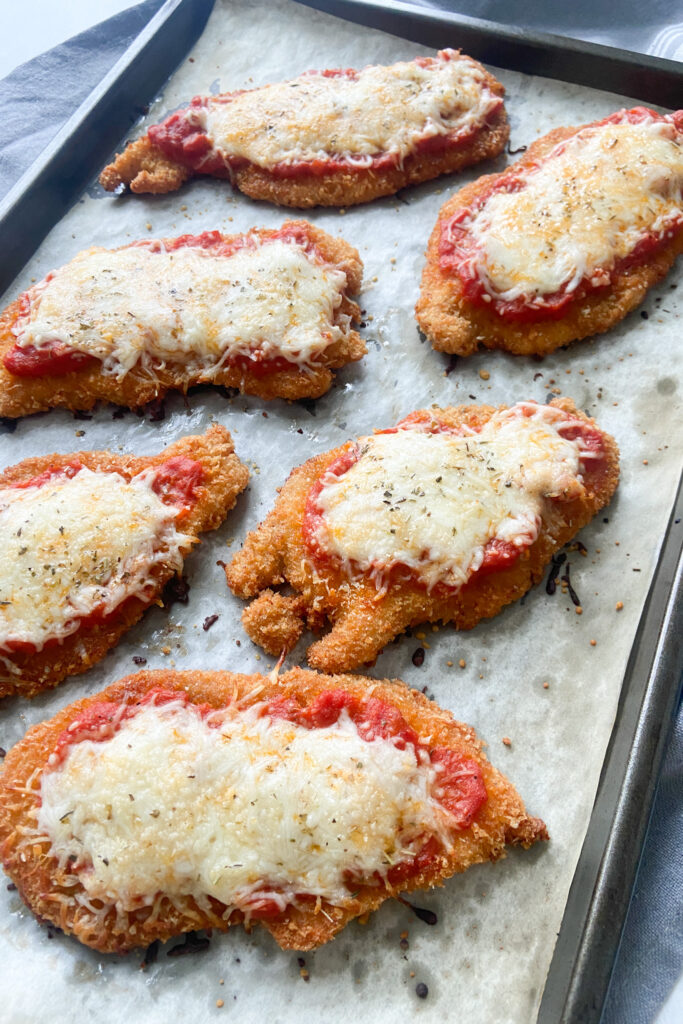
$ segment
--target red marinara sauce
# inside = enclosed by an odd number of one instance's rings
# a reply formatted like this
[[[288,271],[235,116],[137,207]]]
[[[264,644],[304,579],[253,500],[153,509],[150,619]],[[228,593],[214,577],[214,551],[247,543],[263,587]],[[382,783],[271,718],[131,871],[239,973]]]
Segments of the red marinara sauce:
[[[133,242],[129,248],[143,248],[155,253],[170,252],[185,248],[201,249],[212,256],[226,258],[245,248],[255,249],[260,245],[279,240],[301,247],[311,259],[322,263],[326,262],[304,224],[288,224],[261,237],[250,233],[234,236],[223,236],[219,231],[207,231],[197,235],[188,234],[172,239]],[[101,362],[96,356],[76,350],[60,340],[53,340],[39,346],[19,346],[16,342],[3,357],[3,364],[8,372],[22,378],[59,377],[75,372],[92,370]],[[248,355],[236,355],[225,362],[257,377],[263,377],[299,368],[296,364],[281,356],[271,357],[256,349]],[[14,333],[20,333],[22,327],[28,324],[32,306],[40,301],[40,295],[55,274],[51,273],[39,285],[20,295],[18,312],[13,327]]]
[[[403,750],[413,747],[416,757],[425,753],[439,772],[435,796],[452,816],[454,830],[463,831],[470,827],[480,809],[488,798],[480,764],[448,747],[429,747],[420,740],[417,733],[405,720],[397,708],[376,698],[360,699],[341,689],[321,692],[305,709],[292,698],[275,698],[264,707],[262,714],[291,721],[307,728],[324,728],[335,724],[342,712],[346,710],[363,740],[370,742],[377,738],[392,740],[398,749]],[[390,868],[385,879],[389,885],[396,885],[418,875],[429,868],[443,851],[437,839],[431,835],[426,841],[414,859]],[[363,880],[349,880],[358,883]]]
[[[523,191],[527,184],[527,177],[544,164],[559,156],[577,135],[573,135],[555,148],[546,157],[528,166],[521,172],[512,168],[500,175],[468,206],[460,209],[442,224],[439,245],[439,263],[442,270],[459,277],[465,299],[495,313],[502,319],[511,322],[528,323],[561,318],[569,305],[600,289],[609,287],[618,274],[642,265],[669,242],[673,236],[683,230],[683,215],[662,232],[649,231],[642,235],[628,255],[614,261],[611,266],[596,268],[571,291],[564,286],[553,293],[537,296],[519,296],[511,300],[503,300],[490,293],[480,275],[477,260],[479,248],[469,228],[472,219],[498,192],[513,193]],[[669,115],[660,115],[644,106],[623,110],[585,127],[581,131],[613,124],[638,124],[646,121],[669,124],[683,144],[683,110]]]
[[[246,158],[225,152],[216,146],[203,127],[206,111],[211,104],[228,104],[248,90],[240,90],[214,97],[208,96],[195,96],[187,108],[177,111],[160,124],[149,128],[148,137],[167,157],[196,173],[229,178],[236,172],[252,164]],[[313,178],[336,174],[375,172],[400,167],[403,159],[399,153],[379,152],[366,156],[332,154],[322,159],[281,161],[265,169],[275,178]],[[414,143],[412,155],[428,155],[436,156],[455,149],[464,148],[481,129],[482,125],[475,124],[447,134],[439,135],[425,135]],[[358,70],[348,68],[306,72],[301,78],[318,77],[357,80],[359,76]],[[458,58],[457,52],[445,50],[439,53],[438,57],[417,58],[414,63],[423,68],[432,68],[440,63]],[[503,105],[502,97],[493,97],[487,120],[493,118]]]
[[[306,707],[293,698],[277,697],[264,704],[260,712],[261,717],[286,720],[306,729],[327,728],[336,723],[343,711],[348,713],[362,739],[369,743],[377,738],[391,740],[400,751],[412,747],[416,757],[427,757],[438,773],[434,796],[452,816],[454,832],[468,829],[488,797],[480,765],[475,760],[447,747],[427,747],[395,706],[375,698],[360,699],[341,689],[323,691]],[[59,735],[48,763],[48,770],[55,770],[63,763],[70,747],[83,741],[102,742],[112,738],[125,722],[147,706],[159,706],[178,701],[205,719],[220,710],[209,705],[192,703],[184,691],[165,690],[159,686],[134,702],[94,701]],[[389,886],[397,885],[427,870],[443,851],[441,845],[433,836],[429,836],[414,859],[390,868],[385,879]],[[254,920],[274,919],[284,912],[279,902],[266,894],[274,892],[265,879],[266,893],[253,892],[245,911]],[[315,900],[315,895],[297,894],[297,901]],[[349,885],[363,884],[363,879],[349,879]]]
[[[176,519],[180,523],[187,516],[198,499],[200,486],[205,478],[205,470],[201,463],[186,456],[175,456],[154,467],[154,478],[151,488],[164,504],[177,507]],[[50,467],[37,476],[11,483],[10,488],[22,490],[32,487],[40,488],[51,481],[73,479],[84,467],[80,462],[74,460],[61,466]],[[100,606],[87,615],[78,617],[79,629],[116,621],[128,602],[137,601],[140,597],[128,597],[107,615]],[[5,645],[6,649],[14,653],[27,654],[36,653],[37,649],[33,643],[9,640]],[[62,644],[61,639],[51,638],[43,644],[42,651]]]
[[[206,703],[201,704],[191,703],[186,692],[182,690],[167,690],[162,687],[155,687],[133,702],[122,701],[96,700],[88,704],[84,711],[59,734],[49,761],[49,770],[55,770],[64,760],[70,747],[83,741],[102,742],[112,738],[126,721],[130,720],[140,711],[149,706],[160,707],[177,701],[184,707],[190,706],[200,717],[205,718],[214,712],[215,708]]]
[[[323,513],[318,504],[318,499],[329,477],[341,477],[362,457],[362,451],[358,444],[352,443],[330,463],[308,491],[302,522],[302,539],[308,554],[316,564],[341,569],[341,563],[336,555],[327,550],[322,539]],[[569,418],[569,422],[558,428],[558,435],[570,441],[579,441],[586,461],[580,465],[586,486],[597,486],[606,470],[606,463],[603,457],[604,445],[602,433],[589,423],[577,418]],[[486,575],[513,567],[528,546],[514,544],[509,541],[494,537],[485,544],[482,563],[470,576],[465,586]],[[422,410],[410,414],[395,427],[376,432],[380,434],[396,433],[406,429],[419,429],[434,433],[444,433],[461,436],[460,431],[441,422],[428,412]],[[376,566],[384,571],[386,580],[399,584],[407,582],[420,586],[425,585],[414,569],[400,562],[385,566]],[[452,594],[461,589],[439,582],[433,589],[434,593]],[[532,402],[521,405],[521,415],[531,416],[537,404]]]
[[[64,376],[70,373],[89,369],[95,366],[98,361],[94,356],[71,349],[62,342],[54,341],[40,347],[31,346],[21,347],[15,344],[3,358],[3,363],[7,371],[16,376],[27,378],[35,378],[47,375],[54,376]]]

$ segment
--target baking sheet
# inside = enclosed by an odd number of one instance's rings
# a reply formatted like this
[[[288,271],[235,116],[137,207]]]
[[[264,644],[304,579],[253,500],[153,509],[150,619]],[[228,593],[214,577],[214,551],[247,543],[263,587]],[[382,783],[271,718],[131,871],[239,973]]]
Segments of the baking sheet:
[[[537,363],[487,352],[454,364],[420,340],[413,316],[426,241],[442,202],[457,186],[509,162],[504,158],[348,212],[315,210],[308,219],[356,244],[365,263],[366,359],[340,372],[332,392],[315,403],[268,403],[206,391],[166,400],[166,418],[158,423],[129,413],[117,420],[106,406],[84,421],[59,410],[18,423],[14,433],[0,436],[2,465],[48,450],[111,447],[115,450],[156,451],[183,434],[202,431],[215,419],[230,427],[240,456],[252,467],[251,486],[227,521],[187,562],[191,602],[164,612],[154,608],[100,665],[33,702],[5,701],[1,712],[0,745],[8,747],[33,723],[134,669],[132,655],[144,655],[150,665],[268,671],[273,662],[248,642],[238,621],[243,606],[227,592],[217,559],[226,559],[271,506],[276,486],[305,458],[429,404],[547,399],[555,389],[570,396],[619,439],[624,472],[616,501],[580,535],[589,555],[570,554],[573,584],[582,601],[582,616],[559,592],[551,599],[541,586],[493,621],[464,634],[424,627],[425,640],[406,637],[386,650],[370,674],[398,676],[427,691],[488,740],[491,760],[514,780],[531,811],[547,821],[553,842],[451,880],[443,891],[412,900],[437,911],[440,923],[430,928],[398,904],[386,905],[364,927],[354,922],[330,945],[303,957],[311,981],[302,980],[297,954],[281,952],[266,933],[214,935],[208,952],[170,959],[163,947],[157,963],[140,973],[140,957],[104,958],[59,935],[49,939],[11,891],[2,890],[0,902],[0,964],[6,1020],[62,1020],[66,1006],[74,1020],[160,1020],[183,1013],[200,1022],[231,1013],[241,1021],[287,1020],[294,1016],[340,1021],[355,1012],[390,1021],[410,1012],[429,1022],[464,1014],[473,1022],[524,1022],[534,1019],[594,797],[626,663],[678,480],[680,436],[679,362],[680,270],[651,292],[642,307],[606,336],[574,345]],[[409,58],[428,49],[281,1],[244,6],[219,0],[206,32],[148,115],[151,122],[200,91],[250,87],[317,67],[351,66]],[[238,232],[254,225],[276,227],[293,214],[235,195],[224,182],[196,181],[170,197],[110,197],[95,185],[52,232],[5,299],[84,247],[212,228]],[[507,88],[513,150],[558,125],[594,120],[625,104],[620,97],[505,71],[496,72]],[[427,649],[423,667],[415,668],[410,657],[418,645]],[[426,1000],[417,999],[414,986],[422,980],[430,988]],[[201,628],[207,614],[221,615],[208,633]],[[288,659],[291,665],[303,659],[304,644]],[[407,930],[408,950],[398,943]]]

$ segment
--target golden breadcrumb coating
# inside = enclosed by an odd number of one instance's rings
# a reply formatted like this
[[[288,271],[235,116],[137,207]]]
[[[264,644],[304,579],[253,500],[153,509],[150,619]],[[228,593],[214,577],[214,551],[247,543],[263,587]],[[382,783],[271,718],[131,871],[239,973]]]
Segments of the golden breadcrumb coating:
[[[73,900],[74,890],[60,884],[60,873],[46,841],[23,842],[24,830],[33,824],[39,802],[40,776],[61,733],[96,701],[135,702],[155,687],[187,693],[192,702],[221,708],[234,701],[244,706],[278,697],[293,698],[304,707],[325,690],[343,689],[362,701],[370,695],[397,708],[410,727],[433,746],[445,746],[478,763],[488,795],[470,826],[455,834],[451,852],[442,850],[418,875],[395,884],[359,885],[343,907],[322,901],[302,910],[290,906],[278,918],[260,921],[283,949],[310,950],[332,939],[350,920],[367,914],[387,899],[402,892],[441,886],[447,878],[475,864],[504,857],[506,844],[527,847],[549,836],[542,820],[530,817],[513,785],[488,762],[473,728],[455,721],[451,714],[398,680],[377,681],[359,677],[322,675],[295,668],[278,678],[217,672],[148,671],[124,678],[96,696],[74,702],[50,720],[32,727],[8,754],[0,771],[0,858],[25,902],[41,921],[50,922],[100,952],[121,952],[201,928],[225,929],[244,920],[239,910],[224,918],[225,907],[213,898],[208,909],[188,897],[161,898],[156,903],[158,914],[150,906],[117,915],[114,909],[100,916]]]
[[[266,588],[245,610],[242,616],[242,622],[249,637],[268,653],[278,657],[282,651],[289,651],[294,647],[303,631],[306,608],[304,599],[300,597],[286,596]]]
[[[161,464],[174,457],[185,456],[201,463],[205,476],[196,490],[195,502],[180,523],[182,530],[191,536],[218,528],[247,484],[250,473],[235,454],[231,435],[225,427],[214,424],[204,435],[186,436],[155,456],[125,456],[106,451],[91,451],[48,455],[27,459],[0,474],[0,488],[36,477],[46,470],[71,464],[76,460],[91,471],[116,472],[128,480],[144,470]],[[55,686],[68,676],[82,673],[102,659],[128,629],[139,620],[150,605],[158,601],[164,586],[175,572],[162,563],[152,566],[150,574],[155,583],[155,591],[145,600],[131,596],[106,619],[84,625],[58,643],[47,643],[41,651],[4,653],[0,657],[0,697],[16,694],[32,697],[44,690]]]
[[[22,311],[22,301],[20,297],[0,315],[0,416],[15,418],[56,407],[74,410],[90,410],[100,400],[136,409],[174,389],[183,392],[206,379],[201,372],[179,363],[166,362],[150,372],[137,366],[120,379],[110,374],[103,374],[98,364],[57,376],[43,375],[37,377],[17,376],[6,370],[2,360],[14,346],[16,339],[12,331]],[[330,388],[333,378],[332,371],[362,358],[367,349],[356,331],[350,330],[347,335],[324,349],[316,363],[309,368],[295,366],[268,374],[254,373],[237,365],[226,365],[210,377],[210,383],[219,386],[232,387],[267,400],[277,398],[293,400],[319,397]],[[347,274],[347,287],[333,321],[336,326],[347,317],[358,324],[360,317],[359,307],[349,296],[360,293],[363,265],[357,250],[340,238],[335,238],[305,221],[288,221],[282,226],[306,231],[324,259]],[[263,228],[249,233],[257,239],[265,239],[279,232]],[[235,236],[227,236],[223,239],[229,243]]]
[[[336,170],[326,173],[302,173],[296,177],[278,177],[265,168],[252,163],[231,172],[226,170],[214,176],[229,178],[235,187],[251,198],[268,201],[283,206],[304,209],[316,206],[349,206],[367,202],[380,197],[394,194],[403,188],[461,170],[471,165],[496,156],[502,151],[509,137],[509,127],[505,111],[502,107],[489,117],[472,138],[457,148],[435,153],[414,153],[407,156],[400,167],[378,169],[361,167],[346,171]],[[134,193],[150,193],[163,194],[177,189],[196,172],[171,159],[146,135],[126,147],[101,173],[100,182],[104,189],[111,191],[127,187]],[[485,86],[497,96],[504,96],[504,87],[476,61],[469,61],[483,73]]]
[[[471,629],[482,619],[492,617],[539,581],[553,554],[566,543],[609,501],[618,483],[618,449],[613,439],[604,432],[605,468],[595,492],[585,489],[574,499],[546,503],[539,536],[512,567],[474,577],[460,590],[447,596],[409,581],[391,582],[386,590],[379,590],[370,576],[347,577],[335,563],[313,566],[303,539],[302,526],[307,496],[312,486],[345,448],[338,448],[314,457],[292,472],[266,519],[248,535],[243,546],[225,569],[228,585],[239,598],[255,599],[243,617],[243,624],[254,643],[278,635],[274,618],[279,613],[267,587],[287,582],[301,597],[308,626],[319,629],[327,619],[333,628],[307,650],[310,666],[328,672],[346,671],[374,661],[382,648],[409,627],[425,622],[452,622],[459,629]],[[497,411],[491,406],[464,406],[428,410],[428,416],[446,425],[480,427]],[[571,399],[554,399],[550,404],[594,426],[594,421],[576,409]],[[288,625],[281,634],[295,636],[291,624],[294,605],[286,606]],[[265,648],[275,654],[273,643]]]

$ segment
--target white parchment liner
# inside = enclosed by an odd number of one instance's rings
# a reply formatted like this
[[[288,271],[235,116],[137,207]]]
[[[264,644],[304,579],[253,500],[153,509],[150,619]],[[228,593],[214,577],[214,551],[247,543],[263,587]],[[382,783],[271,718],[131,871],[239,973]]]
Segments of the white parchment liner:
[[[84,421],[60,410],[21,421],[14,433],[0,435],[2,466],[49,451],[98,448],[147,453],[219,420],[231,429],[238,453],[252,468],[252,481],[225,525],[205,540],[186,565],[191,588],[189,605],[151,611],[97,667],[33,701],[6,700],[0,712],[0,744],[8,748],[34,723],[135,669],[133,655],[145,656],[148,666],[267,671],[273,663],[247,640],[239,621],[243,605],[229,594],[217,559],[227,559],[267,511],[291,468],[315,454],[432,403],[543,401],[557,387],[616,436],[622,452],[622,481],[615,502],[580,535],[589,555],[571,554],[572,580],[583,604],[582,616],[560,592],[549,598],[542,587],[469,633],[424,628],[426,642],[408,636],[385,650],[370,674],[399,677],[434,696],[488,741],[490,759],[514,781],[532,813],[546,819],[553,841],[451,880],[443,890],[413,900],[438,911],[439,925],[429,928],[398,903],[387,904],[363,926],[355,922],[330,944],[304,958],[311,982],[301,979],[297,954],[281,952],[266,932],[215,934],[206,953],[169,959],[163,947],[156,965],[140,972],[141,956],[103,957],[60,935],[51,939],[4,884],[0,892],[0,970],[3,1020],[15,1022],[164,1021],[348,1021],[462,1020],[475,1024],[534,1021],[575,866],[588,822],[625,667],[673,499],[679,471],[680,268],[649,294],[643,306],[608,334],[537,361],[488,352],[458,362],[447,376],[448,359],[420,340],[413,316],[426,242],[441,204],[458,186],[513,160],[505,155],[494,162],[347,212],[317,209],[308,215],[313,222],[357,245],[364,261],[367,358],[339,373],[333,390],[313,405],[226,398],[207,392],[166,400],[166,419],[155,423],[128,413],[118,420],[106,406]],[[389,35],[345,23],[283,0],[242,4],[219,0],[204,35],[149,112],[153,122],[197,93],[250,87],[316,68],[385,63],[432,51]],[[217,228],[227,232],[278,226],[293,213],[234,194],[226,182],[196,180],[170,197],[112,197],[94,185],[50,235],[2,302],[90,244],[119,245],[129,241]],[[584,123],[632,104],[621,97],[506,71],[494,71],[506,86],[512,150],[559,125]],[[418,646],[427,647],[423,667],[414,667],[410,657]],[[206,615],[221,615],[209,632],[201,630]],[[424,1001],[414,991],[420,980],[429,987]],[[443,45],[458,46],[457,36],[444,34]],[[288,663],[303,662],[303,643]],[[401,933],[408,932],[408,950],[399,947]]]

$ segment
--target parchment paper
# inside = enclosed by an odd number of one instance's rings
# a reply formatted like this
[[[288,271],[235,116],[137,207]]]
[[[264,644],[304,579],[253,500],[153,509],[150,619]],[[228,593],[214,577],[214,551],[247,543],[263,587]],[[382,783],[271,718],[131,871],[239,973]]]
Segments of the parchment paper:
[[[268,671],[273,662],[249,642],[238,621],[243,605],[228,592],[217,559],[226,560],[272,505],[276,487],[306,458],[430,404],[502,403],[567,394],[619,439],[623,477],[614,503],[580,534],[589,554],[569,553],[573,581],[584,611],[579,617],[567,596],[547,596],[543,586],[468,634],[426,627],[388,647],[369,674],[398,677],[428,692],[488,741],[491,760],[514,781],[532,813],[546,819],[553,841],[450,880],[444,889],[412,900],[438,912],[438,925],[429,928],[398,903],[387,903],[364,926],[354,922],[330,944],[302,958],[280,951],[266,933],[213,935],[208,952],[170,959],[162,946],[157,963],[140,972],[141,955],[102,957],[62,935],[51,937],[3,884],[0,893],[0,973],[4,1021],[158,1021],[263,1020],[397,1021],[411,1015],[425,1022],[466,1019],[471,1024],[534,1021],[593,801],[627,660],[679,476],[680,268],[649,294],[643,306],[608,334],[537,361],[486,352],[453,365],[420,339],[413,316],[426,242],[441,204],[456,188],[483,173],[499,170],[513,157],[495,161],[348,212],[315,210],[308,218],[357,246],[365,263],[366,359],[338,373],[333,390],[315,403],[269,403],[207,391],[168,398],[163,422],[101,407],[87,420],[59,411],[26,419],[0,438],[2,466],[45,452],[110,447],[116,451],[155,452],[184,434],[202,432],[214,420],[227,425],[252,473],[250,487],[226,522],[186,561],[190,601],[165,612],[154,608],[99,665],[33,701],[6,700],[0,711],[0,745],[10,747],[30,725],[134,670],[133,655],[146,656],[147,666]],[[220,0],[201,40],[148,113],[153,122],[198,92],[243,88],[293,76],[308,68],[351,66],[409,58],[428,49],[279,0],[244,5]],[[225,182],[197,180],[170,197],[112,197],[94,185],[50,235],[2,302],[91,243],[113,246],[135,239],[218,228],[228,232],[281,224],[292,213],[234,194]],[[558,125],[585,123],[630,103],[621,97],[493,69],[506,86],[514,150]],[[418,645],[426,649],[424,664],[417,668],[410,659]],[[304,662],[303,640],[287,663]],[[201,628],[205,617],[221,616],[207,633]],[[429,986],[425,1000],[415,995],[418,981]]]

